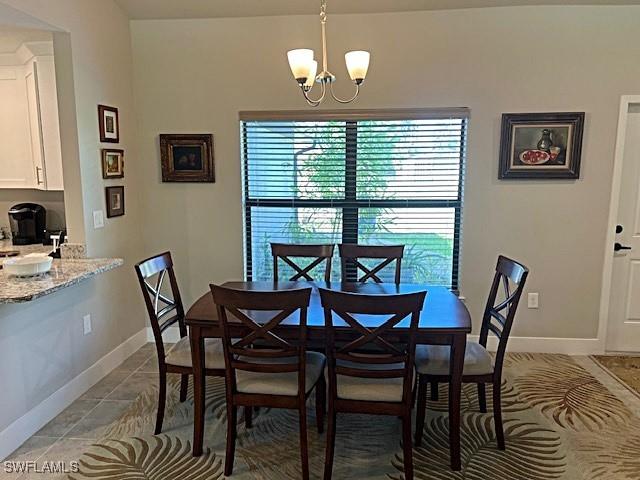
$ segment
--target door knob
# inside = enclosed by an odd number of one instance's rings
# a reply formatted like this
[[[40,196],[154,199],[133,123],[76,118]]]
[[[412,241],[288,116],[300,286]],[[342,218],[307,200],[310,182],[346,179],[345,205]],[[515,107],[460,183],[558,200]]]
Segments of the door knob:
[[[614,251],[629,250],[633,249],[632,248],[632,247],[623,245],[618,242],[617,241],[614,245]]]

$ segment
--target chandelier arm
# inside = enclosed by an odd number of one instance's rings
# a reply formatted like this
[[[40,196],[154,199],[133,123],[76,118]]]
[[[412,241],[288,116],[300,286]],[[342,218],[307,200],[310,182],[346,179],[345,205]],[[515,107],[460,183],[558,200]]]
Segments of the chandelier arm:
[[[340,103],[345,104],[352,102],[358,96],[360,87],[356,82],[356,89],[354,95],[349,99],[341,99],[337,97],[334,93],[333,88],[333,83],[330,83],[330,93],[334,100]]]
[[[305,99],[309,105],[315,107],[319,106],[322,101],[324,100],[326,93],[326,86],[324,82],[321,82],[321,96],[317,99],[315,100],[309,97],[308,92],[303,88],[301,88],[302,93]]]

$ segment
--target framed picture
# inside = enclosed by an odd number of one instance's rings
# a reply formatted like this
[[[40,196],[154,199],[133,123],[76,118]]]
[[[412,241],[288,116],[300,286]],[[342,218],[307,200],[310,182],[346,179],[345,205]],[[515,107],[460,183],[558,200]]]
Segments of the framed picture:
[[[102,171],[104,179],[124,178],[124,150],[114,149],[102,149]]]
[[[160,134],[160,145],[162,169],[162,182],[206,182],[213,183],[215,179],[214,169],[213,134]]]
[[[106,194],[106,212],[107,218],[110,218],[125,215],[125,207],[124,186],[113,186],[105,188]]]
[[[119,143],[119,125],[118,108],[102,105],[98,105],[100,140],[101,142],[114,143]]]
[[[553,113],[503,114],[501,136],[499,179],[579,179],[581,151],[585,112],[575,113]]]

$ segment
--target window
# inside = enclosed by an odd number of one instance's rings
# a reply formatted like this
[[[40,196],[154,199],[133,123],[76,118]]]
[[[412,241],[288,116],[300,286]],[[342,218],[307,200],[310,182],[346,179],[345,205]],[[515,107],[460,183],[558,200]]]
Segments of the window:
[[[270,242],[295,243],[354,243],[380,245],[406,244],[402,268],[402,281],[440,285],[457,289],[467,115],[466,109],[453,109],[445,111],[321,112],[242,113],[241,120],[244,195],[246,276],[248,280],[265,280],[273,278]],[[337,279],[340,275],[339,262],[336,258],[332,274]],[[394,278],[391,270],[387,278]]]

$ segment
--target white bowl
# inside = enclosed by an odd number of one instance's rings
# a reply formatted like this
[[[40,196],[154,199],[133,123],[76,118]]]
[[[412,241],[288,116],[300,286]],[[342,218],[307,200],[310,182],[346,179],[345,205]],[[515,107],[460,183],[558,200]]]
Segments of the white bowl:
[[[42,274],[50,271],[52,264],[53,258],[48,256],[34,256],[32,257],[19,257],[6,259],[3,263],[3,268],[7,274],[20,277],[31,276]]]

